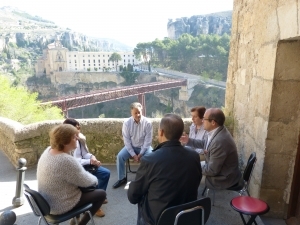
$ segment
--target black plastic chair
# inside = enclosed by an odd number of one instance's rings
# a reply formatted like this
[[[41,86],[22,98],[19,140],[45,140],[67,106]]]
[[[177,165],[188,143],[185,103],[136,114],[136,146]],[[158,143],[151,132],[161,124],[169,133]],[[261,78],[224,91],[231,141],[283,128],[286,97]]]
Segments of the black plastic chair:
[[[130,161],[132,158],[132,157],[129,159],[127,159],[126,164],[126,180],[127,178],[127,174],[130,173],[136,173],[137,171],[136,170],[132,170],[130,165]]]
[[[238,183],[238,184],[235,185],[226,189],[227,190],[235,191],[239,192],[239,194],[240,196],[244,194],[246,191],[249,196],[250,196],[248,189],[248,188],[252,173],[253,170],[256,162],[256,153],[254,152],[249,156],[247,164],[242,177]],[[210,188],[209,190],[205,185],[205,187],[202,193],[202,195],[203,197],[206,189],[207,189],[206,195],[207,197],[209,192]],[[212,188],[213,194],[213,204],[214,206],[215,194],[215,193],[213,189]]]
[[[195,201],[176,206],[171,207],[164,210],[161,215],[157,224],[155,225],[204,225],[207,221],[209,217],[211,210],[211,202],[210,198],[203,198]]]
[[[72,218],[74,218],[76,222],[77,225],[78,223],[76,217],[78,215],[85,212],[89,213],[89,215],[91,219],[93,225],[95,225],[92,214],[89,210],[92,206],[92,202],[91,204],[87,204],[83,206],[75,208],[68,212],[60,215],[54,215],[50,214],[50,207],[48,203],[40,193],[36,191],[29,188],[28,185],[24,184],[24,189],[25,187],[24,193],[32,209],[32,210],[37,217],[39,217],[38,224],[40,224],[42,219],[46,224],[50,225],[53,224],[58,224],[62,222],[66,221]]]

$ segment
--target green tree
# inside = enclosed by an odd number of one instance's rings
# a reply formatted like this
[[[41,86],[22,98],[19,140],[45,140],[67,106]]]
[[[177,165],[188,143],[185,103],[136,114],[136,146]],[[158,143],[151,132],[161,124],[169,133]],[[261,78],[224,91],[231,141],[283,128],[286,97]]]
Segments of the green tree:
[[[136,72],[132,72],[123,70],[120,74],[125,80],[125,82],[127,85],[131,85],[135,83],[136,80],[139,75],[140,74]]]
[[[110,56],[109,61],[110,61],[114,62],[116,71],[117,71],[117,69],[118,61],[122,60],[121,55],[115,52]]]
[[[62,111],[58,107],[49,105],[45,106],[41,106],[37,100],[38,94],[36,93],[29,93],[25,88],[21,87],[17,87],[11,86],[10,82],[7,78],[0,74],[0,81],[1,85],[0,94],[0,116],[8,118],[19,122],[23,124],[28,124],[41,121],[48,120],[59,119],[63,119]]]
[[[153,49],[151,41],[146,43],[138,43],[135,49],[133,50],[136,57],[136,58],[140,58],[142,57],[144,62],[147,64],[149,72],[151,72],[151,61],[153,57]]]

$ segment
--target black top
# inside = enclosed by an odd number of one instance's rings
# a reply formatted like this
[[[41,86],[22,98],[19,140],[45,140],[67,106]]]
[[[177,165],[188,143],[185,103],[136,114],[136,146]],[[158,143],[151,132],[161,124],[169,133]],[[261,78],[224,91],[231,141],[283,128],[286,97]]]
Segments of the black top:
[[[142,216],[147,223],[152,224],[156,224],[161,214],[166,208],[186,203],[197,199],[198,189],[202,176],[202,172],[200,164],[200,157],[195,151],[184,148],[179,141],[167,141],[159,145],[149,154],[142,157],[141,162],[136,175],[136,179],[130,183],[128,193],[128,198],[130,202],[134,204],[139,203],[139,205],[142,209]]]

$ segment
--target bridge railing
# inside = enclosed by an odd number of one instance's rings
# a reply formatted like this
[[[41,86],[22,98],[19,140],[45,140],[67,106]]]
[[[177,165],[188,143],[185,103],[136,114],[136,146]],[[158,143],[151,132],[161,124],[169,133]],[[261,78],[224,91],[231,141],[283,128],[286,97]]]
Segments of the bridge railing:
[[[68,96],[62,97],[58,99],[47,102],[41,103],[41,105],[50,104],[55,105],[59,107],[64,111],[71,109],[82,107],[89,105],[96,104],[103,102],[114,100],[127,97],[134,96],[142,94],[149,93],[156,91],[169,89],[177,87],[184,86],[188,83],[186,80],[181,79],[179,80],[175,80],[163,82],[157,82],[128,86],[109,89],[104,90],[100,90],[96,92],[92,92],[83,94]]]

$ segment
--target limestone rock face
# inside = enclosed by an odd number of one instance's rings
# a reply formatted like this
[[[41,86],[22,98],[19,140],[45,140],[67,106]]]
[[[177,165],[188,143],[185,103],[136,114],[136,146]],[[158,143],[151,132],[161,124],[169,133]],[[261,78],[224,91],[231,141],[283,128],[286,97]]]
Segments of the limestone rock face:
[[[45,20],[39,17],[31,15],[16,8],[6,7],[0,7],[0,51],[4,48],[5,44],[12,43],[16,43],[20,47],[29,48],[27,47],[36,48],[42,50],[50,43],[58,39],[61,40],[62,44],[70,50],[87,51],[132,51],[132,47],[131,47],[112,39],[89,37],[81,33],[76,32],[68,28],[64,28],[60,27],[51,21]]]
[[[168,37],[172,39],[178,39],[182,34],[187,33],[196,36],[200,34],[214,34],[223,35],[224,33],[231,34],[231,29],[232,11],[226,11],[228,12],[223,12],[205,15],[195,15],[189,18],[187,17],[178,18],[174,21],[170,18],[167,25]]]

